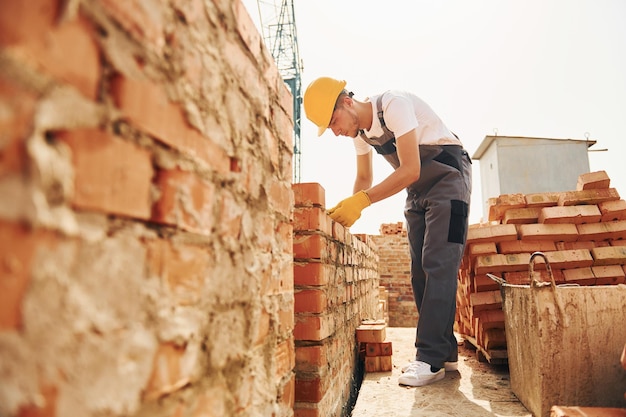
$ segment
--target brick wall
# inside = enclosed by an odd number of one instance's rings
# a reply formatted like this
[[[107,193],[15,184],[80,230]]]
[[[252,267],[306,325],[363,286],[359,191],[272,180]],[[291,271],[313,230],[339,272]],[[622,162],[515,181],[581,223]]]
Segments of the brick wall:
[[[386,288],[388,295],[388,326],[393,327],[416,327],[418,316],[411,285],[410,267],[411,263],[409,246],[407,236],[407,231],[403,223],[382,224],[380,228],[380,235],[371,236],[378,248],[380,281],[381,286]]]
[[[368,235],[353,236],[341,225],[333,221],[325,212],[325,191],[318,183],[303,183],[293,185],[295,199],[294,228],[295,339],[296,367],[295,417],[334,417],[347,416],[358,391],[360,366],[356,330],[363,319],[377,318],[379,283],[377,267],[378,259],[373,242]]]
[[[251,416],[293,416],[295,355],[293,334],[292,157],[291,97],[241,2],[132,0],[118,1],[7,0],[0,2],[0,288],[0,416]]]

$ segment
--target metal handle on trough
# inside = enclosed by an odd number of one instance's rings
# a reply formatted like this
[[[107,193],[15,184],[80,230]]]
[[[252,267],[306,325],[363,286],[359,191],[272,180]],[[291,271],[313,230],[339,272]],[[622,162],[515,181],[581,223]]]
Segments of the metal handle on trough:
[[[536,287],[542,286],[544,285],[548,285],[549,283],[541,281],[536,280],[533,273],[534,271],[534,265],[536,257],[541,257],[544,259],[549,276],[551,280],[551,284],[554,289],[556,287],[555,283],[554,278],[550,264],[545,254],[541,252],[535,252],[531,254],[529,265],[529,271],[531,283],[531,286]]]

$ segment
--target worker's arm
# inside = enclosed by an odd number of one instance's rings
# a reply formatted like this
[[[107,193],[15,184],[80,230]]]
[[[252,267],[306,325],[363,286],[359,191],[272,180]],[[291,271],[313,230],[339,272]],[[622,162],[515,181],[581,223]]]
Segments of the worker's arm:
[[[368,189],[372,186],[373,178],[372,153],[371,149],[368,153],[361,155],[357,155],[356,160],[356,166],[357,170],[355,182],[354,184],[353,193],[357,193],[359,191]]]
[[[419,149],[419,142],[416,129],[413,129],[396,139],[396,145],[400,164],[401,165],[380,183],[368,189],[365,189],[372,203],[382,200],[396,194],[411,184],[419,179],[421,167]]]

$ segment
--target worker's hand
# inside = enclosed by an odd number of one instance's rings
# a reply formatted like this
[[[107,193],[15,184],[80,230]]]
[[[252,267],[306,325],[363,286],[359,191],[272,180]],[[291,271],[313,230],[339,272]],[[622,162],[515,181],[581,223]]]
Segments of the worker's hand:
[[[360,218],[362,210],[372,204],[366,191],[360,191],[355,194],[341,201],[333,208],[327,211],[327,214],[334,220],[346,227],[352,226],[357,219]]]

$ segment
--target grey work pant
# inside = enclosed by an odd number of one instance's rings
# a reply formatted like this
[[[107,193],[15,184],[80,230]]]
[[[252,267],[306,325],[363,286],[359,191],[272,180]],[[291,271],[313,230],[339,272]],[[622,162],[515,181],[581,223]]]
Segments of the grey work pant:
[[[453,331],[456,309],[457,276],[466,241],[471,188],[471,160],[466,151],[460,146],[446,145],[420,145],[421,173],[419,180],[408,188],[405,213],[411,258],[411,282],[419,316],[416,333],[416,359],[428,363],[432,366],[442,368],[445,361],[458,361],[458,346]]]

